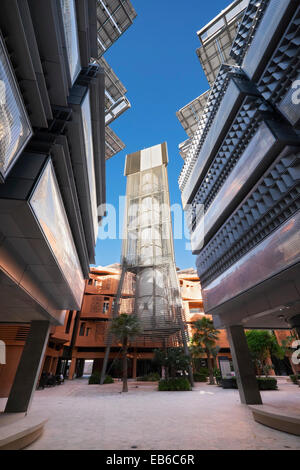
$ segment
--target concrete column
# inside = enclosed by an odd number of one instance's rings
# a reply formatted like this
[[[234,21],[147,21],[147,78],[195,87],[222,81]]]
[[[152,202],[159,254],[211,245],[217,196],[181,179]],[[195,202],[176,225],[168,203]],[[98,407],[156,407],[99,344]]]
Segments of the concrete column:
[[[50,328],[50,323],[47,321],[32,321],[30,329],[23,351],[14,380],[6,405],[5,412],[8,413],[27,412],[30,406],[37,383],[41,366],[43,362],[44,356],[48,341]]]
[[[262,404],[261,396],[259,390],[254,367],[248,347],[244,329],[242,326],[232,326],[227,328],[227,332],[233,361],[234,368],[236,375],[237,381],[241,402],[245,404]]]
[[[58,362],[58,357],[57,357],[53,359],[52,370],[53,375],[57,374],[56,373],[57,366]]]
[[[136,379],[137,375],[137,352],[135,347],[134,351],[133,360],[133,369],[132,378],[135,379]]]
[[[72,357],[71,365],[70,365],[68,378],[69,380],[73,380],[73,379],[75,372],[76,367],[77,357]]]
[[[46,372],[52,373],[53,359],[53,358],[51,355],[50,358],[49,362],[48,371]]]

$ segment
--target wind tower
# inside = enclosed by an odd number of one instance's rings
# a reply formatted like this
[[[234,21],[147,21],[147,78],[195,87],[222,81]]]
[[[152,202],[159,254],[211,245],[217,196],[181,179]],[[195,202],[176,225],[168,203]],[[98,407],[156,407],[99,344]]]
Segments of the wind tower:
[[[118,314],[122,292],[122,284],[128,272],[135,274],[135,286],[134,299],[132,310],[140,319],[143,331],[142,337],[137,338],[136,345],[141,343],[160,348],[183,346],[188,355],[187,341],[188,335],[185,324],[179,285],[175,262],[167,169],[168,159],[167,144],[164,143],[126,155],[125,174],[127,178],[126,203],[122,252],[122,271],[114,315]],[[107,349],[106,358],[108,359],[109,350]]]

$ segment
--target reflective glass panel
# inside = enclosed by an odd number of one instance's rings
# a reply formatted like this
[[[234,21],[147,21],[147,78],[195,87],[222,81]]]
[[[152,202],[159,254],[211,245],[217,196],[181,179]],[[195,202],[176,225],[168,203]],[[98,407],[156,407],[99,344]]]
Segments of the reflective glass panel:
[[[14,160],[20,153],[32,134],[30,125],[22,102],[11,70],[8,61],[3,44],[0,37],[0,171],[5,178]]]
[[[64,28],[69,66],[72,84],[73,84],[79,73],[81,69],[79,49],[79,45],[78,36],[76,16],[75,8],[75,4],[74,0],[60,0],[61,4],[62,13]]]
[[[80,264],[62,199],[51,161],[49,161],[45,168],[31,197],[29,202],[56,259],[73,293],[74,296],[79,306],[81,303],[84,286],[84,280]]]
[[[95,241],[97,240],[98,232],[98,221],[97,208],[96,185],[95,178],[94,155],[93,147],[92,128],[91,120],[90,99],[89,90],[82,104],[82,114],[84,134],[85,147],[86,153],[88,174],[89,182],[90,196],[91,200],[94,230]]]

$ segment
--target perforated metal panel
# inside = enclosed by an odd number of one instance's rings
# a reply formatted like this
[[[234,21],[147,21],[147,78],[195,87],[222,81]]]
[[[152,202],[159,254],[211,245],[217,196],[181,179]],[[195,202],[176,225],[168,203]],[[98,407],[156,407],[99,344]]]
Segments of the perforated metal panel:
[[[107,161],[109,159],[125,148],[125,144],[122,141],[109,126],[105,126],[105,157]]]
[[[159,341],[158,347],[164,344],[174,344],[182,341],[183,327],[183,313],[174,256],[169,194],[167,172],[167,147],[165,143],[127,155],[125,171],[127,178],[126,207],[122,253],[122,257],[128,270],[135,274],[136,280],[134,311],[140,319],[143,329],[143,336],[145,341]]]
[[[98,42],[98,57],[101,57],[104,52],[128,29],[136,16],[136,13],[130,1],[131,0],[97,0],[97,20]]]

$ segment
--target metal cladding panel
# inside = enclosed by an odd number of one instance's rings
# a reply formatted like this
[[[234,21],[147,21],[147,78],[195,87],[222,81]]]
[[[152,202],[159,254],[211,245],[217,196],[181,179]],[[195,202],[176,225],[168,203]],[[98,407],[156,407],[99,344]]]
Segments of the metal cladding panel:
[[[109,126],[105,126],[105,157],[107,161],[109,159],[119,152],[125,148],[125,144],[122,141],[114,132]]]
[[[300,262],[300,212],[298,211],[293,217],[288,220],[278,229],[245,255],[231,267],[223,273],[216,279],[206,286],[203,293],[205,310],[209,312],[226,302],[273,277],[277,274]]]
[[[67,99],[69,91],[70,81],[68,71],[67,57],[63,50],[64,42],[64,34],[61,15],[60,0],[43,2],[43,9],[41,15],[41,4],[40,0],[27,0],[29,6],[36,39],[40,56],[42,60],[43,72],[47,79],[48,88],[47,89],[51,105],[64,106],[68,105]]]
[[[220,139],[221,134],[224,128],[228,127],[230,124],[229,118],[242,95],[242,93],[236,85],[234,81],[231,80],[223,98],[218,111],[209,130],[207,135],[192,171],[182,192],[182,198],[183,208],[189,202],[199,180],[205,169],[209,163],[213,152]]]
[[[140,151],[133,153],[126,156],[125,169],[125,176],[129,176],[130,175],[136,173],[140,171],[140,159],[141,161],[140,155]]]
[[[136,15],[134,8],[129,0],[97,0],[97,20],[98,42],[98,58],[131,26]]]
[[[72,292],[78,306],[80,307],[85,284],[79,260],[63,203],[51,161],[49,161],[44,170],[29,200],[29,203],[38,221],[45,237],[53,253]]]
[[[126,155],[125,169],[124,176],[128,176],[137,172],[149,170],[153,168],[168,164],[168,160],[167,145],[165,141],[164,143],[130,154]]]
[[[207,91],[189,103],[179,110],[176,114],[179,121],[190,138],[193,136],[196,131],[201,117],[204,111],[209,94],[209,91]]]
[[[197,33],[202,46],[196,51],[208,81],[212,86],[218,74],[219,68],[224,63],[231,64],[233,61],[230,56],[231,47],[237,31],[240,21],[243,16],[244,11],[248,4],[248,0],[235,0],[215,18]]]
[[[16,160],[32,135],[31,127],[13,74],[2,38],[0,36],[0,181],[5,179]]]
[[[276,142],[277,138],[264,122],[263,122],[251,140],[241,157],[221,188],[216,197],[208,209],[204,216],[204,234],[205,238],[209,236],[214,226],[218,224],[226,217],[226,213],[237,196],[242,190],[246,191],[249,184],[249,179],[253,178],[263,160]],[[197,253],[199,249],[198,231],[192,233],[191,241],[193,253]],[[199,224],[203,223],[200,219]],[[202,239],[200,242],[202,248]]]
[[[281,112],[288,120],[295,127],[299,128],[300,118],[300,76],[299,74],[294,83],[294,84],[287,92],[282,101],[278,104],[278,108]]]
[[[267,8],[256,30],[251,44],[247,52],[242,65],[243,69],[250,79],[254,78],[261,64],[265,59],[267,50],[278,33],[278,29],[281,22],[292,4],[296,6],[296,2],[293,0],[274,0],[270,0]],[[277,37],[277,41],[281,38]]]
[[[66,52],[70,75],[71,82],[72,86],[81,70],[79,44],[77,22],[76,15],[75,0],[60,0],[62,16],[63,27],[66,45]]]

